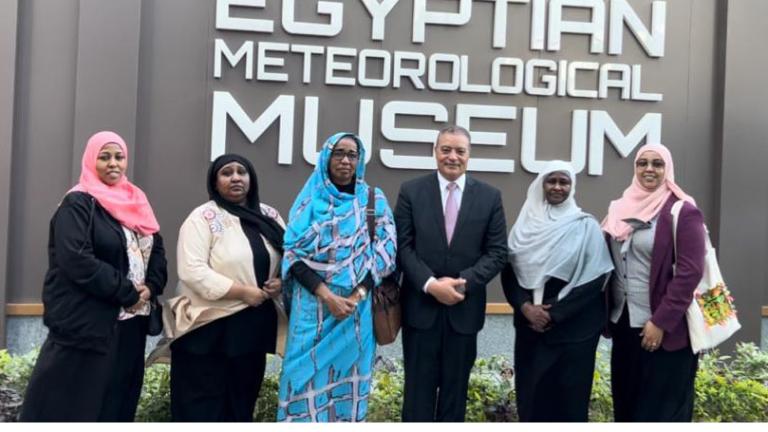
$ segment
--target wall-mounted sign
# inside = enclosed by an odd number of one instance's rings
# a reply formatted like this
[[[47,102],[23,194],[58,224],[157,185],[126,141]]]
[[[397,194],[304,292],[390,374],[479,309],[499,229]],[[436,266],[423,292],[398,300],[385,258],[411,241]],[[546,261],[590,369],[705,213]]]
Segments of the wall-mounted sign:
[[[401,117],[423,117],[433,123],[456,123],[471,131],[473,145],[502,147],[519,139],[521,151],[519,163],[524,170],[536,173],[543,162],[536,159],[538,107],[515,104],[515,96],[533,96],[539,98],[563,98],[593,102],[610,100],[612,105],[662,102],[663,95],[643,86],[643,64],[620,62],[627,43],[638,44],[649,62],[664,57],[666,17],[666,1],[647,1],[648,17],[643,18],[627,0],[391,0],[311,1],[315,15],[312,22],[297,19],[297,0],[218,0],[216,6],[216,28],[219,34],[213,44],[213,76],[217,82],[223,82],[222,68],[235,69],[237,78],[254,83],[283,83],[292,90],[271,98],[260,112],[248,112],[241,104],[241,95],[214,89],[212,100],[211,158],[226,152],[227,128],[234,124],[250,142],[256,142],[271,125],[279,123],[278,164],[294,164],[294,132],[298,129],[303,137],[301,157],[312,165],[317,161],[318,114],[327,102],[311,92],[321,87],[375,89],[387,95],[386,103],[377,104],[373,98],[359,97],[354,123],[347,128],[358,132],[369,149],[368,156],[377,155],[383,165],[395,169],[435,169],[435,160],[430,156],[398,154],[396,143],[434,143],[437,129],[398,126]],[[662,114],[644,111],[631,128],[620,128],[607,109],[573,109],[571,115],[571,159],[578,170],[601,176],[607,141],[624,158],[643,140],[661,142]],[[560,53],[564,34],[575,34],[589,42],[585,56],[600,55],[616,61],[602,62],[547,57]],[[472,39],[454,52],[426,52],[423,48],[429,41],[431,31],[439,27],[452,27],[457,38]],[[514,173],[517,163],[513,158],[472,158],[469,170]],[[473,122],[484,118],[520,123],[520,135],[473,128]],[[527,27],[527,51],[510,55],[508,44],[511,28]],[[410,31],[409,46],[399,49],[384,49],[393,32]],[[276,37],[276,26],[281,26],[285,34],[315,41],[311,43],[289,43]],[[409,22],[392,23],[387,19],[399,8],[408,8]],[[336,43],[347,32],[367,35],[352,46]],[[526,22],[509,22],[511,8],[526,8]],[[487,95],[488,103],[463,103],[461,95]],[[391,148],[372,149],[376,133],[395,145]],[[462,32],[477,20],[487,25],[488,33]],[[435,100],[437,95],[448,93],[458,95],[450,106]],[[367,22],[346,18],[356,9],[366,11]],[[228,35],[241,34],[252,34],[248,40],[231,41]],[[279,20],[265,13],[267,7],[280,8]],[[624,40],[625,30],[633,35],[635,40]],[[302,105],[302,125],[296,121]],[[300,67],[286,67],[290,59]]]

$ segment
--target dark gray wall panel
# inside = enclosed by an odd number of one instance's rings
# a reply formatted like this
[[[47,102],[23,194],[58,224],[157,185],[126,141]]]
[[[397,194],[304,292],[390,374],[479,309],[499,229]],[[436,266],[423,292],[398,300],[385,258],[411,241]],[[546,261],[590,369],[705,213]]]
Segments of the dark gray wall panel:
[[[79,176],[82,154],[88,138],[100,130],[112,130],[117,132],[126,140],[130,149],[135,141],[138,72],[139,66],[139,35],[141,12],[141,0],[80,0],[79,7],[78,38],[75,89],[72,182],[76,182]],[[129,176],[134,171],[131,163],[128,169]]]
[[[754,85],[767,64],[754,43],[766,39],[759,21],[766,6],[758,0],[668,0],[665,57],[650,58],[625,27],[623,55],[589,54],[587,36],[564,34],[559,52],[530,51],[530,5],[509,3],[507,47],[492,49],[492,2],[474,1],[472,21],[463,28],[428,26],[426,43],[412,44],[413,1],[401,0],[387,19],[385,41],[370,41],[370,17],[359,1],[345,2],[344,31],[333,39],[288,35],[280,22],[282,2],[270,1],[263,10],[236,9],[236,15],[275,19],[275,29],[272,35],[215,30],[216,1],[208,0],[27,0],[19,2],[12,181],[8,227],[8,273],[7,302],[38,302],[44,268],[48,221],[62,195],[77,180],[84,141],[96,130],[113,129],[124,135],[132,152],[130,178],[147,192],[158,216],[167,245],[171,274],[175,276],[175,250],[178,228],[190,210],[207,199],[204,182],[210,155],[212,92],[229,91],[253,119],[280,95],[295,95],[293,165],[277,165],[279,126],[273,125],[253,144],[230,121],[226,149],[251,157],[258,172],[262,200],[277,207],[284,216],[313,167],[302,159],[305,95],[320,98],[318,142],[337,130],[357,131],[359,100],[374,101],[373,137],[374,155],[367,169],[367,180],[383,189],[394,206],[400,182],[424,174],[425,170],[393,170],[382,165],[377,150],[393,148],[397,154],[430,155],[431,145],[389,142],[381,133],[380,108],[394,99],[444,104],[453,122],[457,103],[517,106],[519,115],[515,121],[475,120],[472,129],[508,133],[508,143],[504,148],[475,146],[473,156],[515,159],[516,172],[472,174],[502,188],[509,228],[515,220],[533,176],[521,164],[521,108],[538,107],[537,150],[538,158],[570,158],[572,110],[606,110],[625,133],[647,112],[663,113],[662,139],[674,153],[678,183],[697,200],[710,227],[723,255],[723,269],[734,290],[753,290],[739,301],[752,338],[756,311],[743,312],[748,306],[768,303],[768,281],[764,270],[748,281],[741,275],[746,265],[765,258],[765,245],[755,239],[768,239],[765,217],[768,193],[747,168],[764,163],[766,118],[761,107],[766,95]],[[300,83],[301,56],[285,54],[285,69],[293,76],[288,84],[244,80],[243,65],[231,70],[225,63],[222,79],[213,79],[214,39],[221,37],[234,49],[245,41],[266,41],[320,45],[470,55],[470,81],[487,82],[490,60],[499,56],[643,65],[643,91],[664,93],[662,102],[619,101],[616,89],[604,100],[414,90],[407,82],[398,90],[323,85],[324,56],[313,59],[312,85]],[[606,142],[602,177],[579,175],[577,196],[582,207],[602,220],[611,199],[617,198],[632,179],[632,158],[624,159]],[[296,1],[298,18],[316,22],[315,2]],[[441,126],[422,118],[400,118],[399,127],[437,128]],[[650,0],[631,0],[644,24],[650,21]],[[448,10],[457,2],[430,1],[430,7]],[[568,10],[567,18],[586,19],[585,11]],[[492,302],[504,301],[496,285],[488,298]],[[743,226],[757,227],[748,240]],[[595,86],[586,75],[578,83]],[[753,261],[738,260],[748,250]],[[744,204],[744,196],[760,197]],[[4,194],[0,191],[0,219]]]
[[[766,301],[768,249],[768,187],[765,181],[765,166],[768,161],[768,116],[762,107],[768,99],[768,89],[763,83],[768,62],[768,54],[765,49],[750,49],[768,40],[768,29],[763,22],[768,13],[768,2],[756,0],[733,0],[728,2],[728,24],[724,102],[722,168],[722,210],[720,228],[720,255],[723,273],[736,299],[743,328],[739,339],[758,340],[760,333],[760,305]]]
[[[10,233],[12,254],[9,255],[9,272],[8,301],[12,303],[39,302],[43,278],[47,262],[46,246],[48,238],[48,222],[63,195],[72,185],[71,167],[73,130],[78,17],[78,0],[55,1],[26,0],[20,2],[17,63],[15,138],[13,157],[13,185]]]
[[[8,280],[7,273],[9,242],[10,201],[12,185],[11,171],[13,146],[13,125],[14,119],[17,28],[18,8],[18,0],[13,0],[0,3],[0,59],[8,59],[0,64],[0,347],[5,345],[5,312],[6,292]]]
[[[211,34],[213,30],[214,8],[212,3],[203,1],[170,0],[143,2],[142,13],[139,96],[138,103],[137,157],[135,161],[135,181],[146,190],[160,223],[168,254],[171,282],[166,289],[172,293],[176,279],[175,250],[179,227],[190,210],[207,200],[205,176],[209,161],[210,110],[211,100],[209,77],[212,73],[209,66],[213,45]]]

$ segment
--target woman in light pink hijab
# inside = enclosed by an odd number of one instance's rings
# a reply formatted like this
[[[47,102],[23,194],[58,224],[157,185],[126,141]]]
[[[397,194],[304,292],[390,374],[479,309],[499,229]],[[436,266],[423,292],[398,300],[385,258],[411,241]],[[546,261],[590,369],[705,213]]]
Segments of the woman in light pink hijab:
[[[631,184],[624,192],[621,198],[611,202],[607,215],[602,224],[603,230],[619,240],[626,240],[633,228],[623,220],[630,218],[637,219],[643,221],[649,221],[657,215],[666,201],[673,195],[680,199],[688,201],[695,205],[695,201],[689,196],[675,183],[674,166],[670,152],[666,147],[660,144],[647,144],[639,149],[636,155],[635,165],[645,152],[654,152],[659,155],[664,164],[663,168],[664,172],[663,176],[657,179],[652,169],[646,178],[644,174],[638,175],[633,175]],[[653,161],[650,161],[650,168],[653,168]]]
[[[611,365],[612,391],[616,421],[691,421],[697,358],[691,349],[685,313],[692,300],[695,289],[702,276],[705,252],[705,234],[702,214],[691,197],[675,183],[673,160],[668,149],[659,143],[642,146],[636,153],[632,183],[624,192],[621,198],[611,203],[602,227],[609,237],[609,245],[615,268],[608,288],[610,329],[613,339]],[[683,203],[677,229],[677,244],[674,243],[671,208],[680,199]]]
[[[134,419],[143,380],[146,334],[160,332],[157,327],[150,328],[150,314],[166,283],[167,277],[165,254],[157,220],[144,192],[127,179],[128,149],[123,139],[114,132],[99,132],[89,139],[82,160],[82,170],[78,184],[65,195],[50,223],[49,242],[49,266],[43,286],[44,321],[50,332],[40,352],[28,386],[21,414],[21,421],[130,421]]]

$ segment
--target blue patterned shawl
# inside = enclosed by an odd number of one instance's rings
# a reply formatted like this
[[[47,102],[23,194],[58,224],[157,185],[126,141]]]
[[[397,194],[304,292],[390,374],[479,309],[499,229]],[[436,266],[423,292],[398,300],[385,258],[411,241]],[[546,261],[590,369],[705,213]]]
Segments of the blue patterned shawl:
[[[331,386],[352,371],[361,376],[369,376],[372,370],[375,345],[372,328],[370,295],[360,303],[352,316],[340,321],[336,320],[319,300],[292,277],[289,271],[292,265],[301,260],[319,275],[334,294],[346,297],[370,273],[376,286],[395,269],[396,235],[392,212],[383,193],[377,189],[375,195],[375,241],[371,244],[366,221],[365,209],[368,201],[369,187],[364,181],[365,165],[365,149],[358,137],[350,133],[336,133],[324,143],[317,165],[296,199],[290,211],[284,241],[284,252],[282,265],[283,289],[290,315],[289,332],[281,379],[280,400],[285,403],[296,398],[296,394],[305,391],[309,382],[312,389]],[[354,195],[340,192],[330,180],[328,168],[333,148],[344,137],[354,138],[358,145],[359,160],[356,170]]]

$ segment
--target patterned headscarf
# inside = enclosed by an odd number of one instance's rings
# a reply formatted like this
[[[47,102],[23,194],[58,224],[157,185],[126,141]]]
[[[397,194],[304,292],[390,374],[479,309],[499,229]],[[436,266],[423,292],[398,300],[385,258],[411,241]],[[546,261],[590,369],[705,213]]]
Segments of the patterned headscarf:
[[[371,248],[365,214],[365,208],[368,203],[369,185],[364,181],[365,167],[365,149],[358,137],[350,133],[337,133],[329,138],[323,145],[316,167],[297,197],[290,211],[284,240],[283,277],[287,279],[290,266],[301,259],[328,282],[353,287],[361,282],[369,272],[377,284],[383,276],[391,272],[395,265],[395,243],[385,246],[386,250],[375,251]],[[334,146],[343,138],[352,138],[358,145],[359,161],[356,168],[354,194],[342,192],[332,183],[327,169]],[[391,212],[385,200],[381,203],[375,202],[377,216],[393,221]]]

